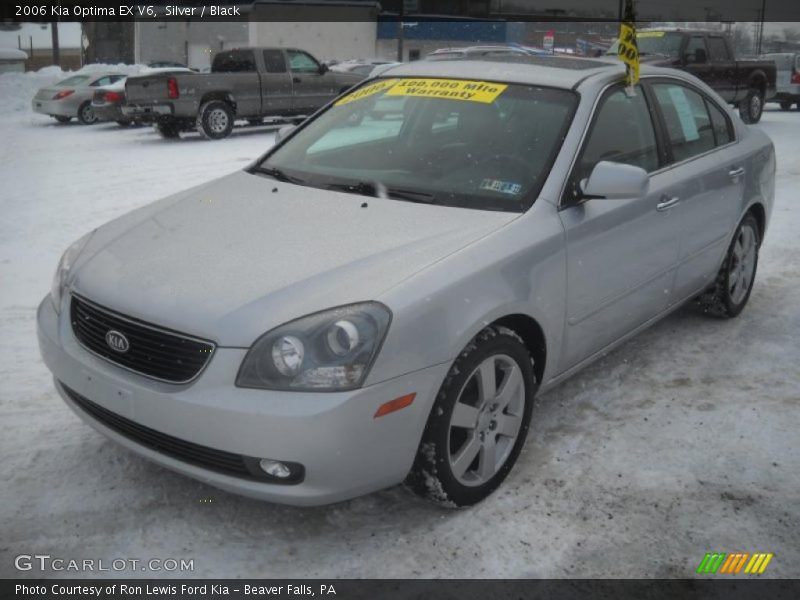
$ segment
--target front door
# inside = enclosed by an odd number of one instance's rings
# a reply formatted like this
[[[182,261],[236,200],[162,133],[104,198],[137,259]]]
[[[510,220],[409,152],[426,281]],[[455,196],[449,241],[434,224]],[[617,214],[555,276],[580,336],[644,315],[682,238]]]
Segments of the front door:
[[[287,51],[292,78],[294,94],[294,112],[302,114],[310,114],[335,97],[338,93],[334,76],[322,68],[320,64],[309,54],[303,51],[291,49]]]
[[[656,141],[654,114],[640,86],[631,97],[622,86],[610,89],[602,101],[569,181],[559,214],[566,234],[567,256],[567,318],[561,364],[562,370],[570,368],[618,339],[663,311],[670,297],[678,249],[679,223],[672,206],[674,180],[670,177],[657,171],[665,160]],[[638,166],[651,173],[648,192],[644,197],[629,199],[581,199],[575,188],[601,160]]]

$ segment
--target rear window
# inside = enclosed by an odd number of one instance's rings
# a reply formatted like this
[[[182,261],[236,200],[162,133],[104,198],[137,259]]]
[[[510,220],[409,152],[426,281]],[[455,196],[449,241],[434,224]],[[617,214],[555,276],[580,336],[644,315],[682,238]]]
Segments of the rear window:
[[[286,63],[283,52],[279,50],[264,50],[263,55],[266,71],[269,73],[282,73],[286,72]]]
[[[74,76],[66,79],[58,83],[57,86],[74,86],[82,83],[88,80],[90,77],[83,75],[77,75],[79,76]]]
[[[212,66],[212,72],[225,72],[229,73],[242,72],[255,72],[256,68],[254,55],[252,51],[248,51],[240,50],[220,53],[215,56]]]

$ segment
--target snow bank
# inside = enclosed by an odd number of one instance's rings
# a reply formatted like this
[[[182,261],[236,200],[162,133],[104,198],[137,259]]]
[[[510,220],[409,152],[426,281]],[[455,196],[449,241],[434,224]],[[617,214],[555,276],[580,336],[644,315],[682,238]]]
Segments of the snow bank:
[[[31,110],[30,103],[37,90],[43,87],[50,86],[76,73],[90,73],[102,71],[115,71],[134,75],[147,67],[144,65],[112,64],[91,64],[83,67],[78,71],[64,71],[56,66],[45,67],[35,72],[31,71],[23,73],[6,73],[0,74],[0,116],[11,113],[26,112]]]

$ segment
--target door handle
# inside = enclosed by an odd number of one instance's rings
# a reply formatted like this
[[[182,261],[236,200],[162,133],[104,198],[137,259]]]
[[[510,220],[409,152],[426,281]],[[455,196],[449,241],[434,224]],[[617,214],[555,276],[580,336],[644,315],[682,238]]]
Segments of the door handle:
[[[680,203],[680,198],[676,196],[672,197],[664,196],[661,197],[661,200],[656,207],[658,211],[666,211],[676,206]]]
[[[292,81],[294,82],[292,83],[300,83],[302,82],[301,78],[297,77],[293,77]]]
[[[737,178],[745,174],[745,170],[744,167],[739,167],[729,171],[728,173],[731,178]]]

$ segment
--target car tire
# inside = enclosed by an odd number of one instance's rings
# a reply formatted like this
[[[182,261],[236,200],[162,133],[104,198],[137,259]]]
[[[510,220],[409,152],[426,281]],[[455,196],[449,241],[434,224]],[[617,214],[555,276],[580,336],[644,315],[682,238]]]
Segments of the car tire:
[[[116,123],[121,127],[125,128],[129,127],[133,125],[133,121],[132,120],[120,119],[122,120],[117,120]]]
[[[411,471],[405,483],[416,494],[443,505],[455,507],[472,505],[484,499],[500,485],[516,462],[527,435],[536,387],[536,381],[531,357],[522,339],[510,329],[498,325],[485,328],[471,341],[454,362],[435,400]]]
[[[703,312],[712,316],[724,318],[732,318],[740,314],[750,297],[757,269],[760,241],[759,226],[754,216],[749,212],[742,220],[737,228],[724,260],[715,280],[714,285],[696,300]]]
[[[206,139],[215,140],[226,138],[230,135],[233,129],[234,121],[234,113],[232,107],[227,102],[215,100],[205,103],[201,106],[197,117],[196,124],[197,129]]]
[[[793,103],[790,101],[781,101],[779,104],[781,110],[784,111],[789,111],[791,108]]]
[[[91,101],[86,101],[80,105],[77,114],[78,119],[82,125],[90,125],[96,123],[98,119],[91,105]]]
[[[155,129],[163,139],[178,139],[180,136],[180,128],[177,122],[170,120],[160,121],[155,124]]]
[[[72,117],[59,115],[55,115],[54,117],[58,123],[67,123],[71,121]]]
[[[762,92],[757,88],[750,88],[745,97],[739,104],[739,113],[743,121],[748,124],[754,124],[759,122],[763,113],[764,100]]]

